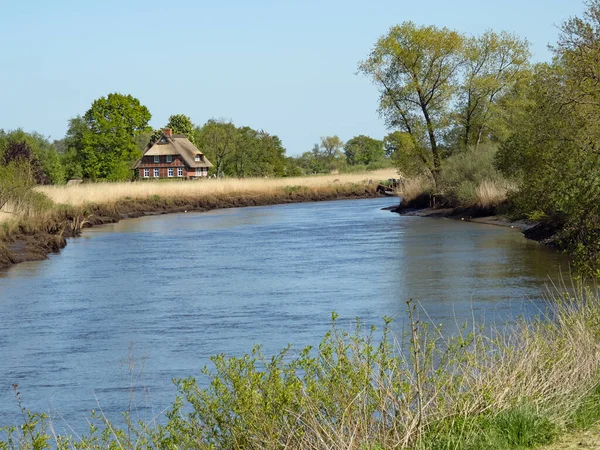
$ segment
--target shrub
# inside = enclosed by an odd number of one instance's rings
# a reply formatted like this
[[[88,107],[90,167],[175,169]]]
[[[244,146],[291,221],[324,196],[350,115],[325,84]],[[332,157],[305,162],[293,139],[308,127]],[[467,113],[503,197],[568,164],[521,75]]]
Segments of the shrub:
[[[451,206],[460,206],[465,207],[478,206],[486,208],[493,207],[505,200],[510,185],[495,168],[494,164],[497,148],[492,145],[480,146],[477,150],[473,148],[453,155],[446,159],[442,167],[440,184],[443,196]]]

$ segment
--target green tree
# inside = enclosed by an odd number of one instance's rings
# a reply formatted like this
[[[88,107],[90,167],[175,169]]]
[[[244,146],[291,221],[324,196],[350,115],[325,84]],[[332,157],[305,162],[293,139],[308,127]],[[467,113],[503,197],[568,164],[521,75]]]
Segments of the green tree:
[[[549,224],[559,230],[559,243],[576,255],[576,266],[587,275],[600,276],[600,152],[600,70],[598,66],[600,55],[600,0],[587,3],[588,7],[582,18],[572,18],[563,24],[558,45],[554,48],[555,58],[553,64],[538,65],[526,92],[528,101],[525,105],[523,115],[528,120],[514,120],[511,124],[514,133],[500,148],[497,157],[497,164],[504,174],[518,182],[520,188],[510,196],[517,212]]]
[[[38,174],[34,177],[38,183],[47,183],[60,184],[65,182],[66,173],[60,157],[55,146],[44,136],[36,132],[28,133],[20,129],[7,132],[0,130],[0,155],[4,154],[5,158],[10,153],[18,154],[20,158],[29,161],[30,167],[35,167],[34,171]],[[17,151],[18,146],[21,150]],[[6,160],[7,165],[10,161]]]
[[[344,144],[342,140],[336,135],[332,136],[321,137],[320,141],[320,150],[322,151],[322,155],[328,160],[331,161],[337,158],[339,159],[341,157]]]
[[[102,97],[94,101],[91,107],[83,117],[84,128],[80,128],[82,121],[78,118],[73,119],[72,146],[75,150],[77,159],[84,177],[94,179],[124,180],[132,178],[131,163],[140,156],[141,152],[136,144],[136,137],[141,133],[149,131],[148,123],[151,115],[147,108],[141,104],[139,100],[129,95],[111,93],[106,97]]]
[[[463,80],[459,90],[459,105],[457,116],[460,128],[460,147],[467,148],[472,145],[479,146],[485,137],[486,132],[494,136],[500,135],[500,131],[495,129],[495,123],[498,119],[502,101],[528,73],[530,52],[528,42],[509,33],[505,32],[498,34],[492,31],[487,31],[483,35],[467,39],[464,48]]]
[[[387,34],[379,39],[367,59],[360,63],[359,70],[371,78],[380,89],[380,113],[384,116],[389,127],[399,129],[412,137],[412,146],[419,147],[418,154],[426,148],[431,154],[432,165],[431,173],[437,186],[443,154],[439,142],[444,132],[449,126],[449,107],[458,87],[457,79],[463,60],[464,37],[456,31],[432,26],[418,26],[411,22],[405,22],[400,25],[393,26]]]
[[[193,123],[189,117],[183,114],[170,115],[166,128],[171,128],[174,134],[182,134],[186,136],[194,145],[195,143],[195,138],[194,131],[195,127]]]
[[[352,165],[361,164],[367,165],[384,159],[385,155],[385,151],[383,146],[383,142],[363,135],[359,135],[347,141],[344,147],[344,151],[348,164]]]
[[[215,165],[215,172],[218,177],[223,177],[225,174],[225,168],[227,160],[235,151],[238,143],[238,130],[232,122],[221,119],[210,119],[207,123],[200,128],[196,128],[195,137],[196,141],[199,145],[198,147]]]

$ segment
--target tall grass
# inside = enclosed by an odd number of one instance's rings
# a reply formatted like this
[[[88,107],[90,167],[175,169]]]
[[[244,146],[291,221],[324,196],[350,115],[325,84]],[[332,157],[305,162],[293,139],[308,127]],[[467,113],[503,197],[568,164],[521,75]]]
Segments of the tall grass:
[[[485,332],[479,327],[463,327],[454,337],[446,338],[440,329],[426,325],[415,306],[409,303],[410,327],[406,335],[395,339],[390,335],[387,318],[381,335],[373,328],[365,332],[358,321],[354,330],[341,329],[334,314],[332,327],[316,350],[308,347],[297,353],[288,348],[273,357],[265,357],[258,346],[248,356],[227,358],[224,354],[213,357],[213,369],[203,372],[209,379],[209,387],[201,388],[194,378],[178,379],[179,396],[165,416],[163,424],[139,422],[127,414],[128,426],[121,430],[100,416],[86,437],[51,436],[43,427],[57,431],[42,418],[25,413],[25,427],[7,430],[13,443],[30,449],[33,437],[62,448],[108,448],[295,449],[502,449],[529,448],[552,441],[565,428],[589,425],[600,419],[600,411],[593,406],[598,394],[600,359],[600,293],[578,287],[574,294],[556,294],[540,317],[530,321],[521,320],[501,332]]]
[[[158,181],[149,181],[110,183],[93,183],[68,186],[42,186],[37,189],[57,203],[73,205],[82,205],[86,203],[109,204],[125,198],[136,199],[142,199],[157,195],[163,198],[183,198],[235,194],[246,194],[251,193],[268,195],[289,186],[297,186],[309,188],[316,190],[337,184],[359,183],[368,182],[369,179],[376,180],[394,177],[396,172],[394,168],[366,173],[326,175],[289,178],[208,179],[203,180],[162,182]]]

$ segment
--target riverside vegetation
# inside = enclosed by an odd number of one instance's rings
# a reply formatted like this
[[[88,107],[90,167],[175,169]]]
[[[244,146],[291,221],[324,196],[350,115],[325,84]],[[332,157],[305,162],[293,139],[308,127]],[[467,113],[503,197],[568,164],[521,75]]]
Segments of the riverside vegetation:
[[[548,309],[537,319],[491,333],[473,325],[450,339],[418,317],[419,313],[410,303],[411,331],[396,342],[387,329],[345,331],[335,322],[317,349],[285,350],[270,359],[257,349],[241,359],[215,355],[207,389],[201,389],[193,378],[176,380],[180,395],[161,419],[139,421],[132,410],[125,414],[126,427],[117,427],[98,412],[86,436],[76,436],[43,415],[23,409],[23,424],[5,429],[0,448],[258,448],[443,449],[501,449],[530,448],[552,442],[566,430],[584,429],[600,420],[600,340],[600,294],[579,285],[575,290],[549,298]],[[531,64],[527,41],[506,32],[468,36],[457,31],[407,22],[390,28],[358,68],[380,88],[380,111],[392,132],[381,141],[359,135],[344,144],[337,136],[324,137],[313,149],[297,158],[286,158],[280,141],[274,135],[214,119],[198,128],[184,115],[171,116],[168,126],[192,139],[216,164],[215,175],[289,177],[303,174],[340,172],[393,165],[404,176],[399,192],[407,206],[436,205],[498,213],[538,222],[538,237],[574,255],[577,272],[585,277],[600,277],[600,179],[598,175],[600,136],[600,65],[600,0],[590,0],[583,15],[564,21],[551,63]],[[16,131],[0,134],[1,173],[0,200],[5,212],[16,219],[3,222],[4,257],[9,259],[14,237],[43,230],[48,248],[59,247],[64,237],[81,229],[85,222],[112,220],[123,214],[134,215],[152,209],[179,210],[251,204],[325,196],[369,195],[369,185],[340,183],[324,176],[322,185],[307,187],[290,179],[259,181],[231,181],[229,190],[219,180],[208,183],[133,183],[35,187],[79,176],[95,181],[129,179],[128,165],[155,134],[147,126],[151,114],[133,97],[113,94],[97,100],[86,114],[73,119],[64,139],[51,144],[38,135]],[[129,118],[115,117],[105,124],[101,111],[126,111]]]
[[[559,40],[552,48],[554,55],[552,63],[529,63],[528,43],[514,35],[489,31],[479,36],[470,36],[445,28],[418,26],[410,22],[395,26],[377,42],[370,55],[358,68],[380,88],[380,111],[390,126],[397,129],[391,136],[394,149],[391,157],[400,171],[409,178],[400,192],[407,206],[433,205],[504,213],[516,219],[526,219],[540,224],[535,231],[535,236],[574,255],[576,270],[585,277],[600,277],[600,181],[598,177],[600,124],[598,109],[600,102],[600,78],[598,62],[600,55],[600,1],[592,0],[585,3],[586,8],[582,16],[570,18],[560,26]]]

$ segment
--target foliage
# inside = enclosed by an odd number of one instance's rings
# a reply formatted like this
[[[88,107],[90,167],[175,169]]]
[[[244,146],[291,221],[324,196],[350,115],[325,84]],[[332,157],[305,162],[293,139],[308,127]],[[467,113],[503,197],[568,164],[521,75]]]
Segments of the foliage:
[[[390,127],[397,128],[411,136],[415,147],[421,154],[425,148],[431,153],[433,178],[437,184],[441,164],[442,156],[439,144],[443,132],[449,125],[448,118],[451,101],[457,89],[456,78],[463,60],[462,54],[465,38],[456,31],[432,26],[418,26],[411,22],[405,22],[400,25],[393,26],[387,34],[378,40],[368,58],[359,65],[360,71],[369,76],[380,89],[380,112]]]
[[[230,121],[226,121],[222,119],[212,119],[200,128],[196,129],[196,141],[200,150],[207,155],[208,159],[215,164],[215,172],[218,178],[224,176],[224,172],[226,160],[236,150],[237,138],[237,130],[234,124]]]
[[[37,132],[27,133],[20,129],[7,132],[0,130],[0,161],[4,164],[8,164],[14,160],[21,160],[27,163],[25,166],[38,184],[49,184],[47,183],[60,184],[65,182],[65,172],[62,163],[54,145]]]
[[[516,213],[525,216],[543,218],[559,231],[558,243],[576,256],[576,266],[583,275],[600,276],[600,179],[597,174],[600,163],[600,114],[597,106],[600,102],[600,92],[597,60],[600,56],[600,39],[597,33],[589,33],[600,28],[600,1],[590,2],[584,17],[571,19],[563,25],[554,63],[537,66],[527,90],[528,104],[524,107],[527,121],[515,120],[512,124],[513,134],[500,148],[497,163],[502,172],[519,182],[519,190],[512,195]]]
[[[383,142],[363,135],[359,135],[347,141],[344,147],[344,151],[348,165],[354,165],[361,164],[368,165],[374,162],[383,160],[385,153],[383,146]]]
[[[472,206],[476,205],[478,200],[477,189],[483,182],[503,182],[504,180],[502,176],[494,165],[495,157],[497,150],[497,146],[493,145],[486,145],[477,149],[473,148],[454,154],[444,161],[443,169],[441,179],[441,185],[445,198],[455,206]]]
[[[496,33],[492,31],[488,31],[481,35],[467,38],[463,49],[464,55],[462,82],[459,89],[458,98],[459,105],[456,114],[458,129],[456,130],[461,136],[455,144],[458,148],[466,149],[472,146],[476,148],[483,142],[495,139],[502,135],[502,101],[509,95],[516,85],[528,75],[528,61],[530,57],[529,44],[516,36],[506,32]]]
[[[115,180],[126,180],[132,177],[131,165],[141,154],[135,139],[141,133],[149,131],[148,123],[151,117],[149,110],[132,96],[112,93],[106,97],[102,97],[94,101],[92,105],[83,117],[78,117],[71,120],[69,130],[66,138],[68,159],[73,165],[73,173],[80,171],[82,176],[94,180],[102,179]]]
[[[166,128],[171,128],[174,134],[182,134],[186,136],[193,144],[195,144],[194,125],[190,118],[183,114],[170,115]]]
[[[405,176],[419,176],[423,175],[433,179],[433,163],[431,153],[419,144],[410,133],[402,132],[395,132],[388,135],[385,139],[386,145],[391,154],[390,157],[398,171]]]

